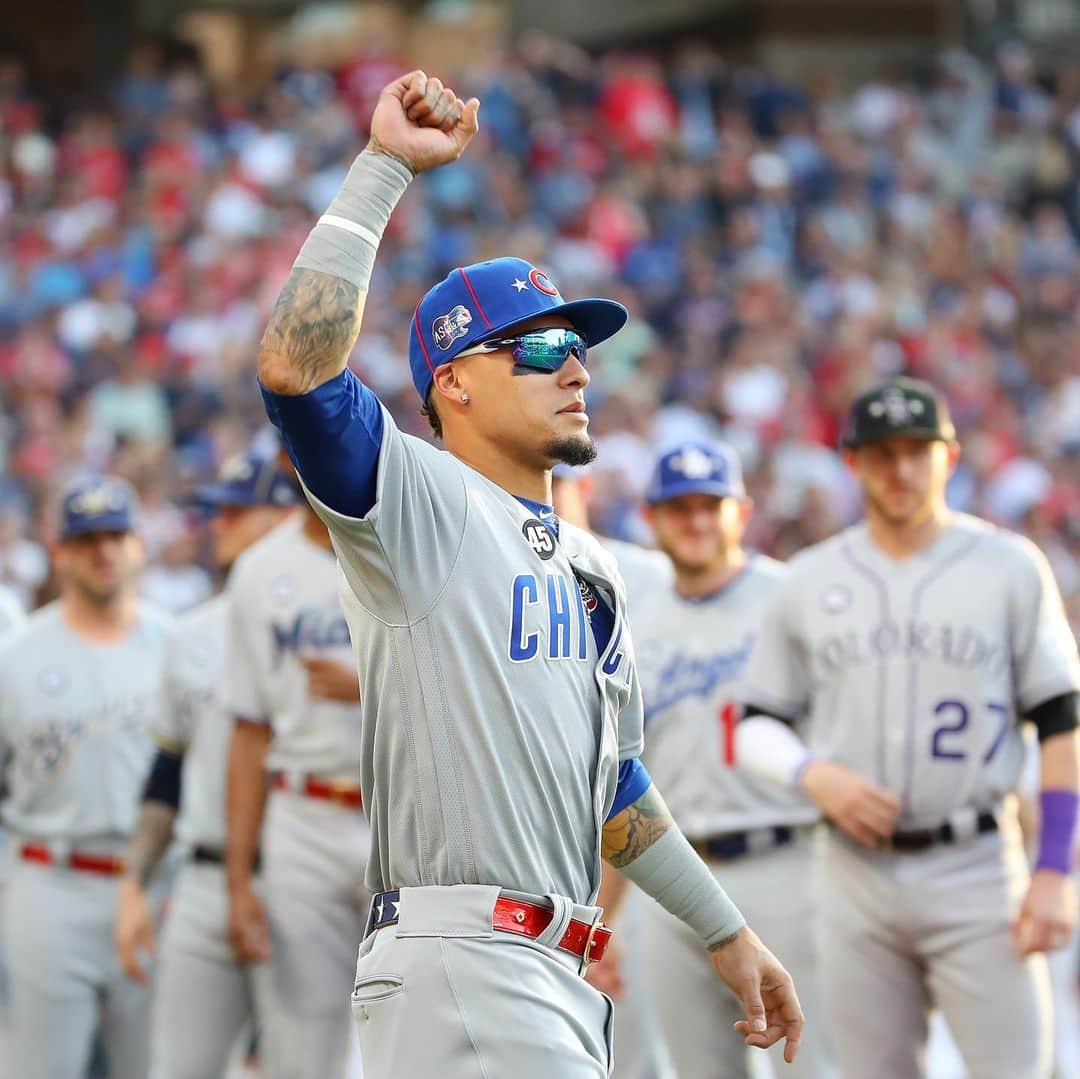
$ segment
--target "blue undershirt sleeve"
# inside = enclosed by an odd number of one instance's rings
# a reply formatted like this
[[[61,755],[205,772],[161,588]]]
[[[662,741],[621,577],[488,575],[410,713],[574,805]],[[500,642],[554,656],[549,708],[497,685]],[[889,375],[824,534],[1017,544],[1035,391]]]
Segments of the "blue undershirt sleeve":
[[[333,511],[350,517],[363,518],[376,503],[376,483],[384,420],[379,398],[347,367],[341,374],[306,394],[292,396],[276,394],[259,385],[268,417],[280,433],[284,448],[309,491]]]
[[[145,784],[142,800],[162,802],[175,809],[179,807],[181,787],[182,756],[160,748],[152,764],[151,770]]]
[[[611,819],[641,797],[653,783],[644,765],[637,757],[619,763],[618,782],[614,802],[606,820]]]

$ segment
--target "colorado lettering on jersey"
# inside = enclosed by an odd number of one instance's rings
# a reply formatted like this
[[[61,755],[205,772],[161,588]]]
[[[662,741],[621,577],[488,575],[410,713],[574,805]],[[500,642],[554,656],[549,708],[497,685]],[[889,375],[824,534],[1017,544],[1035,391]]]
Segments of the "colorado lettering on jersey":
[[[14,765],[29,778],[57,772],[67,760],[71,747],[77,742],[119,734],[127,734],[147,732],[158,697],[154,694],[144,692],[109,702],[105,708],[84,714],[74,713],[64,716],[50,716],[42,718],[20,732],[17,741]]]
[[[1008,649],[988,639],[978,628],[969,625],[937,624],[921,621],[901,625],[890,619],[868,629],[852,628],[843,632],[826,636],[814,650],[814,657],[823,674],[835,674],[847,669],[900,655],[907,658],[939,661],[961,670],[982,670],[988,673],[998,673],[1007,667],[1010,661]]]
[[[350,639],[347,624],[342,614],[317,607],[305,607],[298,610],[290,622],[273,621],[271,625],[274,643],[274,662],[279,663],[285,655],[308,651],[350,647]]]
[[[681,650],[674,653],[648,680],[655,689],[649,698],[647,718],[651,718],[687,698],[696,697],[707,699],[719,685],[735,681],[740,677],[753,647],[754,634],[746,634],[741,643],[732,649],[705,654],[690,654]]]

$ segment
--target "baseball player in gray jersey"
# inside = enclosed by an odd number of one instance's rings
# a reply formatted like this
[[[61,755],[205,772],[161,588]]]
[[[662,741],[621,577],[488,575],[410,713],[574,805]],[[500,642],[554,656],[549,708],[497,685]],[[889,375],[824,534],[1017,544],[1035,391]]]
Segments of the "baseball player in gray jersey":
[[[478,100],[464,101],[418,70],[384,88],[372,118],[372,139],[302,249],[264,334],[258,367],[267,409],[331,535],[343,573],[343,597],[363,689],[361,784],[373,838],[367,878],[376,894],[356,969],[353,1006],[368,1079],[407,1075],[596,1078],[611,1069],[610,1002],[579,976],[610,937],[595,904],[602,854],[696,930],[710,949],[714,968],[743,1000],[746,1016],[737,1026],[751,1044],[767,1046],[786,1036],[788,1057],[796,1051],[803,1021],[791,979],[751,930],[675,825],[641,764],[642,711],[625,611],[626,591],[611,557],[583,530],[561,526],[551,507],[550,471],[555,462],[582,463],[594,455],[584,400],[587,348],[621,328],[626,310],[609,300],[564,301],[543,270],[507,257],[455,270],[421,299],[411,323],[410,361],[415,387],[447,452],[402,434],[374,395],[345,365],[359,329],[376,247],[394,206],[414,174],[457,159],[477,129]]]
[[[135,496],[127,484],[113,478],[92,478],[71,488],[63,499],[56,565],[62,583],[60,599],[38,610],[0,652],[0,757],[5,765],[4,821],[12,834],[12,865],[3,914],[4,946],[9,969],[15,1073],[21,1079],[82,1079],[88,1066],[96,1028],[101,1028],[113,1079],[146,1079],[148,1063],[149,991],[124,977],[112,948],[112,928],[125,843],[134,829],[140,792],[154,752],[150,728],[162,709],[163,672],[169,633],[167,618],[138,599],[135,584],[143,553],[135,531]]]
[[[360,715],[358,681],[338,592],[337,567],[325,525],[307,506],[246,551],[237,561],[228,583],[231,656],[226,694],[235,723],[229,758],[227,861],[230,933],[238,956],[250,962],[269,961],[261,1060],[269,1079],[338,1079],[345,1074],[356,1039],[347,1002],[353,974],[351,951],[362,939],[370,898],[363,885],[370,840],[359,791]],[[260,828],[265,907],[252,884]]]
[[[806,930],[814,918],[809,830],[820,814],[807,798],[737,767],[735,759],[735,728],[740,710],[736,689],[752,647],[757,619],[782,578],[781,564],[743,549],[741,540],[753,506],[744,489],[738,457],[727,445],[690,442],[672,448],[659,457],[647,495],[646,515],[661,547],[675,568],[675,579],[663,587],[645,589],[631,614],[645,707],[647,746],[643,759],[655,781],[663,787],[673,817],[747,916],[762,929],[796,979],[807,1015],[821,1015],[812,941]],[[649,903],[644,924],[644,949],[650,992],[678,1076],[747,1076],[749,1062],[729,1024],[716,1021],[734,1005],[720,990],[692,932],[657,905]],[[809,1030],[791,1074],[824,1079],[833,1072],[820,1022]],[[617,901],[626,878],[611,873],[601,894]]]
[[[23,609],[16,596],[9,590],[0,585],[0,643],[10,634],[25,624],[26,618]],[[0,1059],[10,1059],[8,1044],[8,999],[6,966],[4,960],[2,934],[0,932]],[[3,909],[3,898],[7,875],[8,849],[8,834],[6,829],[0,824],[0,913]],[[2,800],[3,778],[0,774],[0,798]],[[0,1077],[5,1073],[0,1069]]]
[[[164,709],[153,725],[159,749],[146,785],[136,830],[126,854],[127,871],[121,883],[115,933],[120,964],[136,982],[148,980],[140,953],[154,951],[153,919],[145,884],[175,835],[187,856],[171,897],[155,978],[151,1076],[155,1079],[206,1079],[224,1074],[227,1058],[241,1031],[255,1021],[260,968],[238,963],[229,938],[224,867],[225,831],[225,772],[233,721],[223,696],[229,658],[227,600],[222,594],[180,618],[166,664]],[[197,490],[194,501],[212,516],[215,561],[225,571],[244,550],[282,520],[297,501],[296,482],[271,460],[250,451],[230,459],[223,464],[217,483]]]
[[[946,508],[945,486],[959,453],[945,403],[929,385],[909,379],[893,379],[857,398],[845,442],[848,460],[865,494],[866,521],[796,556],[764,616],[746,677],[747,715],[738,730],[739,761],[812,796],[831,825],[824,860],[821,957],[830,1026],[845,1077],[884,1075],[899,1079],[922,1074],[928,1007],[941,1007],[971,1074],[983,1079],[1047,1076],[1050,1069],[1049,988],[1043,951],[1065,944],[1076,918],[1076,894],[1069,874],[1076,826],[1078,777],[1077,692],[1080,680],[1075,642],[1045,558],[1023,538]],[[1038,862],[1030,878],[1016,823],[1014,792],[1023,757],[1022,722],[1034,723],[1041,741],[1042,817]],[[794,731],[805,719],[809,747]]]

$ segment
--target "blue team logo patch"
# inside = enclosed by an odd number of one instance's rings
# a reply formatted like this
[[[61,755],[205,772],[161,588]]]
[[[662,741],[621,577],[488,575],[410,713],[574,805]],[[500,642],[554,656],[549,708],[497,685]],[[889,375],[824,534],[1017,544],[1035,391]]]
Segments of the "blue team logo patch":
[[[455,340],[465,336],[472,321],[472,316],[470,311],[462,305],[457,305],[450,312],[435,319],[432,324],[432,337],[435,344],[438,348],[443,350],[448,349]]]
[[[543,560],[548,560],[554,555],[556,547],[555,539],[550,529],[541,521],[535,518],[530,518],[524,522],[522,529],[523,535],[535,553]]]

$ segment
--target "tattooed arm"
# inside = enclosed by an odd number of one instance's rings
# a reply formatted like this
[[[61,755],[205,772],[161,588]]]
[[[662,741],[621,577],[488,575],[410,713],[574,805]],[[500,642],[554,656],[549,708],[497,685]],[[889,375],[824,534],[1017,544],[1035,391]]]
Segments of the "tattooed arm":
[[[602,835],[602,856],[615,868],[621,870],[634,860],[673,826],[674,822],[661,795],[654,785],[650,785],[642,796],[606,822]]]

